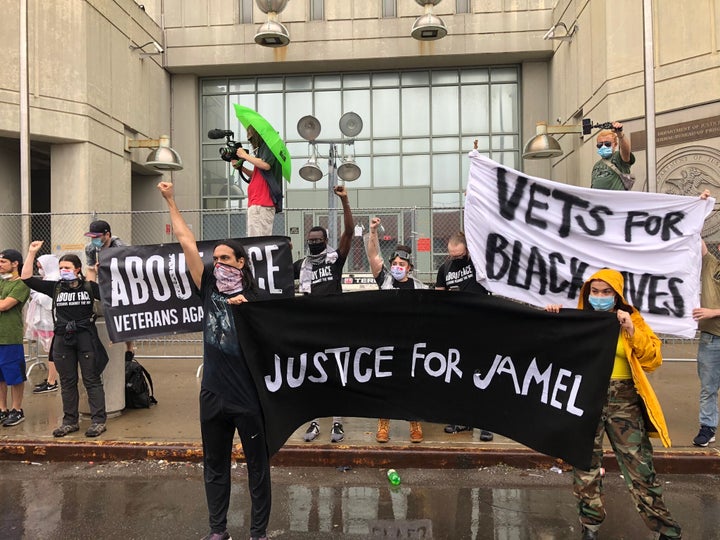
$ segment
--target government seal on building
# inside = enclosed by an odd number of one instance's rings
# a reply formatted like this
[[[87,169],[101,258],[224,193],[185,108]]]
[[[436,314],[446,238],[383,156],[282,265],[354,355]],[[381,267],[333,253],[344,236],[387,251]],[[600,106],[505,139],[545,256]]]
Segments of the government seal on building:
[[[680,148],[670,153],[658,162],[657,171],[657,184],[658,192],[670,194],[690,196],[698,196],[707,188],[713,197],[720,198],[720,150],[700,145]],[[717,239],[720,234],[720,213],[714,210],[706,220],[702,235],[706,238],[711,236]]]

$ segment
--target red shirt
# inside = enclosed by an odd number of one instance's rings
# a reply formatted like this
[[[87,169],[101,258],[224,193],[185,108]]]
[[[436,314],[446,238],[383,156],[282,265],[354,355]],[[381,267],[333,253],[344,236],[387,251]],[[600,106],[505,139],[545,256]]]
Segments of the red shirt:
[[[252,174],[250,183],[248,187],[248,207],[255,206],[274,207],[269,188],[266,181],[262,175],[261,170],[257,167],[255,167]]]

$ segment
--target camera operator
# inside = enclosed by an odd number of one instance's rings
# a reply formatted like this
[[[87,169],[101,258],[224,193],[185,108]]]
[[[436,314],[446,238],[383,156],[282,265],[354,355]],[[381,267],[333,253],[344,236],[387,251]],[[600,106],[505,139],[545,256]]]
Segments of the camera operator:
[[[231,163],[235,169],[243,172],[250,177],[249,185],[247,191],[248,200],[247,217],[247,236],[272,236],[275,213],[282,211],[282,170],[279,162],[253,127],[249,126],[247,130],[247,136],[254,150],[254,156],[241,147],[236,148],[236,155],[238,159],[232,159]],[[246,162],[253,165],[253,170],[244,166]]]
[[[632,186],[632,180],[630,176],[630,168],[635,162],[635,157],[631,152],[630,137],[623,134],[623,124],[616,121],[605,125],[598,134],[596,140],[597,151],[601,159],[594,164],[591,179],[591,187],[596,189],[617,190],[629,190]],[[625,182],[622,180],[625,175]]]

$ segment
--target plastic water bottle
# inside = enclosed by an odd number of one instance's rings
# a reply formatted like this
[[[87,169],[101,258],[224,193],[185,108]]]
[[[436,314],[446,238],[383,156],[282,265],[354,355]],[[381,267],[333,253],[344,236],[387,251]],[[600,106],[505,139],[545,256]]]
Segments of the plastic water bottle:
[[[387,476],[390,483],[395,486],[399,485],[402,482],[398,473],[395,469],[389,469],[387,472]]]

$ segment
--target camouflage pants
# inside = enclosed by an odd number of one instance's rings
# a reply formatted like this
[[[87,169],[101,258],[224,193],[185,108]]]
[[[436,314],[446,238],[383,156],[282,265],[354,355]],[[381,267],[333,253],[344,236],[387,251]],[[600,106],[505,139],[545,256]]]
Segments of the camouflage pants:
[[[611,444],[627,486],[638,511],[649,529],[664,534],[670,538],[681,538],[681,528],[671,516],[663,500],[661,484],[657,481],[653,463],[653,450],[645,428],[641,407],[641,399],[636,391],[632,380],[610,380],[607,401],[604,406],[596,434],[590,471],[573,470],[574,494],[578,500],[578,509],[581,523],[590,530],[598,530],[606,515],[603,503],[602,477],[600,473],[603,451],[603,438],[606,433]]]

